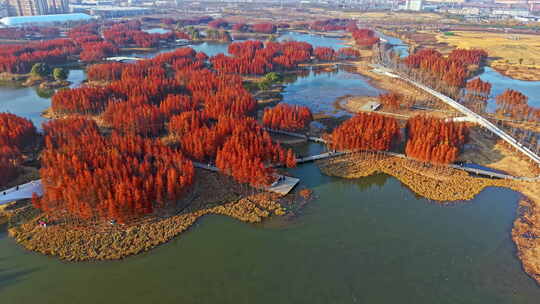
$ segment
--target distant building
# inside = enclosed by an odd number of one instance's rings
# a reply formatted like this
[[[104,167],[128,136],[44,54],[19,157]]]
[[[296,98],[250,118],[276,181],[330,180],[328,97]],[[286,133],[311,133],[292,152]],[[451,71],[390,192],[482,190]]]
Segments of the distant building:
[[[0,18],[4,18],[3,17],[9,16],[8,13],[8,4],[4,2],[2,3],[0,3]]]
[[[7,0],[8,8],[8,14],[11,16],[30,16],[43,15],[47,14],[47,4],[46,0]]]
[[[530,14],[528,10],[524,9],[498,9],[492,11],[492,15],[502,17],[510,17],[525,16],[529,16]]]
[[[7,3],[8,16],[31,16],[53,14],[63,14],[69,12],[69,4],[68,0],[7,0],[6,5]]]
[[[64,14],[69,12],[69,4],[68,0],[47,0],[47,13],[50,14]]]
[[[417,11],[421,11],[422,9],[423,4],[423,0],[407,0],[406,3],[406,10]]]
[[[55,14],[53,15],[25,16],[7,17],[1,18],[0,21],[3,25],[10,27],[22,26],[33,25],[41,25],[53,23],[62,23],[82,21],[88,21],[93,19],[92,17],[86,14]]]
[[[71,11],[75,13],[84,13],[96,16],[105,17],[112,17],[114,18],[119,17],[134,16],[139,15],[150,14],[154,11],[150,8],[138,7],[131,7],[103,5],[71,5]]]

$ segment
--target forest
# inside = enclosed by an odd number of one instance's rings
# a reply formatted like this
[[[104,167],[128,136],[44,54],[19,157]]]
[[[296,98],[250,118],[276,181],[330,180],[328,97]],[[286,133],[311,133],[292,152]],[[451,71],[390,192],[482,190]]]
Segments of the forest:
[[[223,54],[219,54],[210,58],[213,68],[219,72],[232,74],[255,75],[262,75],[272,71],[296,68],[299,63],[303,63],[309,61],[313,51],[312,47],[309,43],[293,41],[285,42],[268,42],[264,44],[260,41],[249,40],[244,42],[234,42],[229,45],[228,51],[232,56],[227,56]]]
[[[87,220],[112,219],[123,222],[151,213],[156,209],[174,205],[194,182],[194,169],[192,164],[180,151],[166,146],[156,139],[144,138],[137,136],[123,136],[115,131],[109,136],[101,135],[95,121],[73,116],[73,118],[54,120],[44,125],[45,147],[41,155],[42,168],[40,172],[44,189],[43,198],[33,197],[33,205],[54,218]]]
[[[222,172],[231,176],[237,181],[259,187],[271,184],[276,179],[273,164],[281,164],[291,167],[297,165],[294,153],[273,142],[270,136],[252,117],[255,113],[256,101],[245,88],[239,75],[220,73],[207,68],[208,56],[188,48],[182,48],[130,64],[116,63],[96,64],[88,67],[88,78],[97,85],[60,90],[52,97],[52,111],[69,115],[69,119],[52,121],[45,125],[45,147],[42,157],[41,176],[48,181],[44,183],[45,194],[42,199],[34,198],[34,205],[47,213],[65,215],[82,220],[94,220],[113,219],[123,222],[156,212],[179,203],[194,181],[192,160],[215,164]],[[311,112],[294,108],[295,114],[287,114],[280,118],[290,126],[298,123],[299,118],[305,125],[311,118]],[[167,147],[160,139],[167,137],[173,141]],[[246,52],[246,48],[239,48],[240,52]],[[59,191],[66,188],[70,191]]]
[[[96,23],[85,24],[71,28],[67,33],[67,38],[60,38],[43,41],[35,41],[18,44],[5,44],[0,51],[0,72],[19,74],[29,73],[32,66],[36,63],[45,63],[52,65],[74,61],[78,58],[84,62],[96,62],[119,53],[119,48],[128,47],[143,47],[148,48],[157,46],[163,42],[172,42],[176,39],[191,39],[186,33],[179,31],[173,31],[162,34],[150,34],[141,30],[141,25],[139,21],[124,22],[100,25]],[[39,35],[45,38],[58,36],[58,28],[30,27],[15,30],[11,29],[6,30],[0,29],[0,36],[15,36],[11,39],[18,39],[31,35]]]

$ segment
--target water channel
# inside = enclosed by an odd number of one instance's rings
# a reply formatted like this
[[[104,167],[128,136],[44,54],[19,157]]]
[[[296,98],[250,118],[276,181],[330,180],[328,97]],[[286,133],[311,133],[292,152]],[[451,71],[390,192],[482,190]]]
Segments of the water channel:
[[[540,288],[521,268],[510,234],[517,207],[518,193],[502,188],[488,188],[470,201],[451,204],[439,204],[417,196],[395,178],[385,175],[349,180],[324,176],[314,164],[306,164],[290,171],[301,180],[301,186],[313,189],[316,199],[299,210],[296,217],[287,219],[278,216],[261,224],[248,224],[223,216],[208,216],[199,221],[187,232],[168,243],[146,253],[119,261],[88,263],[69,263],[24,250],[8,237],[4,226],[0,230],[0,300],[6,304],[47,303],[300,303],[467,303],[537,303],[540,298]],[[323,74],[312,73],[307,77],[300,77],[285,89],[284,102],[310,104],[322,111],[331,111],[324,105],[333,103],[331,99],[348,94],[356,93],[377,94],[376,90],[364,85],[365,79],[345,71]],[[40,97],[34,88],[14,88],[0,87],[0,111],[9,111],[40,123],[39,113],[48,106],[48,99]],[[306,155],[319,151],[320,145],[308,144],[294,147],[300,155]],[[71,71],[70,79],[76,85],[84,79],[84,72]]]

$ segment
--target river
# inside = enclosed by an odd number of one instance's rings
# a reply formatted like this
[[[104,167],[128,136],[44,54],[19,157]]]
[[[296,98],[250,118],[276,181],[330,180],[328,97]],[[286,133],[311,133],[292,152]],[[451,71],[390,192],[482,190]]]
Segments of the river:
[[[503,188],[487,188],[471,201],[442,205],[417,196],[396,179],[382,174],[365,178],[349,180],[322,175],[314,163],[310,163],[291,170],[291,174],[301,179],[301,186],[313,189],[316,199],[298,211],[295,218],[276,217],[259,224],[248,224],[223,216],[208,216],[201,219],[188,231],[168,243],[146,253],[119,261],[87,263],[69,263],[24,250],[8,237],[4,226],[0,231],[0,296],[3,303],[12,304],[41,303],[233,303],[449,303],[536,303],[540,297],[540,287],[523,272],[510,235],[517,208],[518,193]],[[327,112],[331,110],[318,104],[330,104],[332,98],[346,93],[349,86],[359,86],[359,92],[378,93],[371,88],[363,86],[364,79],[339,71],[331,74],[311,74],[307,77],[300,77],[286,88],[283,99],[287,102],[307,104]],[[40,111],[49,105],[47,99],[39,97],[33,88],[4,88],[0,88],[0,111],[6,110],[32,118],[37,124]],[[316,144],[304,144],[294,147],[301,156],[319,152],[322,146]],[[84,73],[71,71],[70,78],[75,84],[84,78]]]

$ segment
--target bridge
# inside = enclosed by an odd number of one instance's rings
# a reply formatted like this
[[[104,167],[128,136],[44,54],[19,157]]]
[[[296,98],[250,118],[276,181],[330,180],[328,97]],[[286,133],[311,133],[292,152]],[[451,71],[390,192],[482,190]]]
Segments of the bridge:
[[[129,61],[134,61],[143,60],[146,58],[134,57],[121,56],[117,56],[115,57],[111,57],[105,58],[105,60],[110,61],[124,62]]]
[[[10,202],[16,201],[18,200],[31,198],[34,192],[40,196],[43,194],[41,179],[22,184],[17,186],[0,192],[0,205],[6,204]]]
[[[324,159],[329,158],[337,157],[338,156],[344,155],[347,153],[345,152],[337,152],[329,151],[331,152],[327,152],[316,155],[309,156],[302,158],[298,158],[296,159],[296,163],[298,164],[315,161]]]
[[[307,141],[312,141],[314,142],[326,144],[328,142],[322,138],[313,136],[310,136],[303,134],[292,132],[281,130],[269,128],[262,128],[267,131],[267,132],[295,137],[304,139]]]
[[[394,71],[380,65],[375,65],[375,70],[380,73],[388,76],[394,78],[402,79],[423,90],[436,97],[452,107],[466,115],[470,121],[474,121],[483,127],[489,130],[495,134],[532,160],[537,164],[540,164],[540,157],[524,146],[511,136],[506,133],[488,120],[482,116],[476,113],[449,97],[426,86],[404,76],[396,74]]]

